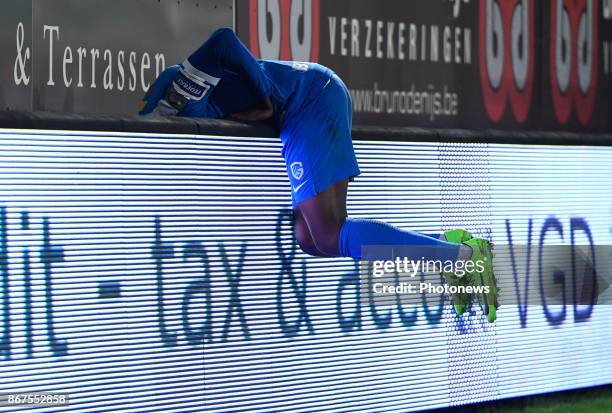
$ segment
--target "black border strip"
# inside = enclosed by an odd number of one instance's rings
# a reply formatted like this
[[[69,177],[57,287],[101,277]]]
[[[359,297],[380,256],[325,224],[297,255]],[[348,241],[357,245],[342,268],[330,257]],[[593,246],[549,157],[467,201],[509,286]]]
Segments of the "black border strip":
[[[51,112],[37,112],[4,110],[0,112],[0,128],[97,131],[118,132],[216,135],[243,137],[278,137],[278,133],[270,125],[259,123],[245,123],[226,120],[171,117],[147,118],[136,116],[117,116],[70,114]],[[354,140],[383,140],[405,142],[432,142],[485,143],[543,145],[612,146],[612,134],[584,134],[565,132],[537,131],[468,130],[458,129],[436,129],[405,127],[377,127],[355,125],[352,132]]]

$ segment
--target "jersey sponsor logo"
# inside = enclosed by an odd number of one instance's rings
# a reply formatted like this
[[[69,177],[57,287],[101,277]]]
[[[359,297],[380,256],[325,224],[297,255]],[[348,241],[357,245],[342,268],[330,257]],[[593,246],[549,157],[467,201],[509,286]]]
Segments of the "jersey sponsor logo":
[[[292,60],[318,62],[320,43],[320,0],[249,0],[249,47],[252,53],[258,58],[290,61]]]
[[[564,125],[569,119],[574,105],[578,119],[583,124],[587,124],[591,117],[594,107],[597,82],[597,72],[599,48],[598,41],[598,3],[594,0],[551,0],[550,31],[550,70],[549,77],[551,82],[553,106],[558,121]]]
[[[302,163],[298,161],[296,162],[291,163],[290,167],[291,173],[296,180],[300,180],[303,177],[304,171]]]
[[[508,100],[514,117],[521,124],[527,119],[531,106],[535,73],[534,68],[535,33],[534,18],[534,0],[480,0],[479,9],[479,53],[481,85],[486,112],[492,121],[499,122],[506,110]]]

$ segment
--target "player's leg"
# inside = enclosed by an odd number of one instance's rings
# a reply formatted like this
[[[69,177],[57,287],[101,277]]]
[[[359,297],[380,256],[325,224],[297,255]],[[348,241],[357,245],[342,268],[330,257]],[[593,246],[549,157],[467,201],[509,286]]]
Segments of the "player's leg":
[[[356,259],[393,259],[397,257],[405,257],[412,260],[435,259],[442,261],[467,260],[472,254],[472,249],[466,245],[450,242],[416,232],[402,229],[377,220],[349,218],[346,212],[346,201],[349,178],[360,174],[351,138],[351,100],[347,89],[337,76],[333,76],[316,100],[302,107],[299,113],[289,114],[281,133],[283,152],[291,185],[294,209],[299,209],[298,221],[303,218],[310,234],[309,238],[300,233],[301,241],[306,252],[312,251],[312,243],[320,255],[335,257],[350,257]],[[460,296],[453,299],[460,304],[458,314],[460,314],[469,302],[469,296]],[[362,257],[362,248],[383,245],[369,250],[366,257]],[[298,224],[303,231],[301,220]],[[444,274],[449,278],[453,274]]]
[[[402,230],[380,221],[346,218],[346,196],[349,178],[360,174],[351,138],[352,110],[351,97],[346,87],[339,77],[333,75],[316,100],[304,105],[299,112],[288,114],[281,132],[283,143],[283,152],[291,185],[293,207],[299,206],[301,214],[305,219],[316,249],[325,255],[361,258],[361,246],[383,245],[420,246],[424,248],[408,248],[413,258],[430,257],[434,254],[437,258],[456,259],[461,246],[411,231]],[[308,240],[302,236],[305,246]]]
[[[300,203],[299,208],[306,222],[316,249],[324,254],[333,257],[350,257],[356,259],[362,259],[362,247],[388,245],[396,251],[398,247],[412,258],[416,260],[423,258],[430,259],[434,258],[442,260],[468,259],[471,253],[470,248],[464,245],[449,242],[413,231],[401,229],[379,220],[367,219],[348,218],[346,212],[346,199],[348,180],[344,179],[332,185],[322,192]],[[371,252],[382,256],[367,256],[373,259],[391,259],[392,250],[381,249],[377,252]]]
[[[348,184],[348,179],[344,179],[332,185],[322,192],[300,203],[297,207],[309,233],[309,237],[318,251],[325,256],[332,257],[340,256],[338,248],[340,230],[346,218],[346,195]]]
[[[296,209],[300,212],[298,216],[299,222],[307,224],[309,246],[313,246],[318,251],[324,251],[327,255],[334,256],[342,255],[340,250],[342,230],[347,220],[346,203],[348,180],[346,179],[338,182],[319,194],[300,203]],[[442,238],[457,245],[464,241],[472,238],[468,232],[463,230],[449,231],[441,236],[429,236],[399,229],[383,223],[370,220],[361,220],[368,226],[374,226],[369,231],[375,233],[369,235],[375,237],[383,237],[375,239],[371,238],[364,239],[354,238],[349,242],[384,244],[388,243],[389,239],[397,239],[394,242],[405,242],[411,244],[424,241],[435,242]],[[471,299],[470,294],[456,293],[453,296],[453,304],[456,312],[459,316],[464,313]],[[456,277],[452,274],[445,274],[449,285],[464,286],[468,283],[467,278]],[[384,259],[391,258],[386,256],[382,257],[367,257],[373,259]],[[402,240],[397,240],[398,233],[402,236]],[[459,253],[453,253],[453,259]],[[303,248],[305,252],[310,253],[309,251]],[[308,221],[303,217],[308,216]],[[361,247],[356,247],[359,252]],[[359,255],[352,258],[360,258]],[[349,235],[345,231],[345,236]]]
[[[295,236],[299,246],[304,253],[314,256],[321,257],[328,257],[317,249],[313,239],[312,238],[306,222],[298,205],[293,209],[294,223],[294,228]]]
[[[349,180],[345,179],[332,185],[325,191],[303,202],[294,209],[294,214],[296,230],[296,237],[303,251],[311,255],[326,256],[339,256],[340,231],[347,218],[346,203]],[[473,237],[465,230],[459,229],[446,232],[442,234],[432,234],[414,233],[420,236],[426,237],[436,240],[448,241],[454,244],[459,244]],[[318,235],[318,241],[325,253],[317,248],[301,208],[305,209],[308,214],[315,217],[310,219],[313,232]],[[313,249],[318,253],[312,254]]]
[[[481,261],[485,266],[485,271],[471,274],[466,277],[458,277],[451,273],[443,274],[451,286],[484,286],[489,288],[489,293],[478,295],[479,301],[490,323],[496,320],[497,296],[497,289],[492,267],[492,255],[489,243],[485,239],[474,238],[465,230],[447,231],[441,239],[416,232],[399,228],[379,220],[348,218],[346,212],[346,199],[348,180],[344,179],[334,184],[322,192],[300,203],[298,207],[300,220],[304,220],[310,233],[309,242],[324,256],[336,257],[340,256],[362,259],[362,247],[389,245],[389,250],[377,248],[368,252],[367,259],[393,259],[396,253],[412,260],[428,259]],[[463,314],[471,300],[470,294],[457,293],[453,295],[454,308],[458,315]]]

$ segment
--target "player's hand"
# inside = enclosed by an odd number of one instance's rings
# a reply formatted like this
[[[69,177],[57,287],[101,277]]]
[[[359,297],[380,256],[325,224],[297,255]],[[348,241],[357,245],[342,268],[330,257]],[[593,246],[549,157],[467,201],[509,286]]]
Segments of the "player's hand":
[[[267,120],[273,116],[273,107],[272,102],[270,97],[268,97],[262,106],[258,107],[245,111],[231,114],[228,118],[232,119],[244,121],[263,121]]]

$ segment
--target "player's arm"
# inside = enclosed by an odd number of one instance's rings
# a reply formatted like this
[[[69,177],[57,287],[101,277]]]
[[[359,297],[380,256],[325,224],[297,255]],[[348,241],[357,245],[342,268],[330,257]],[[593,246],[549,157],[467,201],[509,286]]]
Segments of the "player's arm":
[[[271,84],[258,62],[230,28],[223,28],[215,31],[207,41],[183,62],[183,68],[174,84],[184,88],[196,90],[195,95],[182,94],[191,99],[203,99],[223,76],[224,70],[228,69],[243,76],[253,87],[259,98],[260,105],[247,111],[231,115],[231,117],[242,120],[264,120],[270,118],[274,112],[271,100]],[[200,93],[197,87],[202,84],[205,89],[204,93]],[[194,80],[195,86],[189,82]]]
[[[264,120],[270,118],[273,113],[271,98],[271,86],[270,82],[257,61],[250,52],[242,43],[231,29],[223,28],[216,31],[194,52],[180,65],[176,66],[176,71],[164,82],[158,79],[159,83],[169,83],[162,91],[160,87],[155,88],[158,92],[165,94],[155,99],[145,98],[144,102],[156,102],[155,108],[150,104],[142,109],[140,113],[145,114],[156,113],[164,115],[173,115],[184,113],[188,103],[202,101],[208,98],[214,88],[224,75],[224,71],[228,69],[244,77],[253,87],[259,97],[260,105],[247,111],[236,114],[230,117],[242,120]]]
[[[252,85],[259,96],[261,103],[271,96],[271,86],[270,82],[257,61],[251,53],[230,28],[221,28],[214,32],[208,40],[198,49],[187,58],[183,65],[190,68],[191,72],[197,75],[202,74],[215,78],[221,78],[226,68],[244,76]]]

